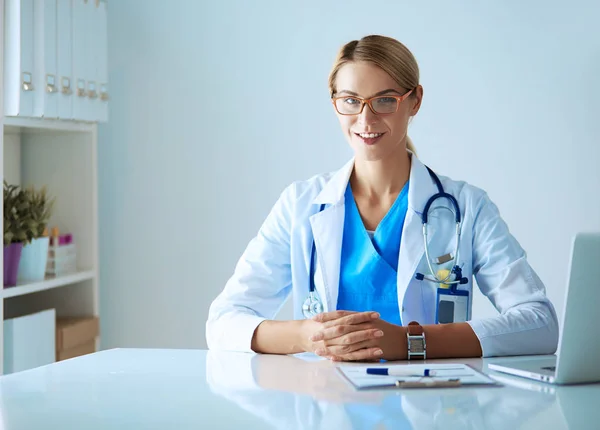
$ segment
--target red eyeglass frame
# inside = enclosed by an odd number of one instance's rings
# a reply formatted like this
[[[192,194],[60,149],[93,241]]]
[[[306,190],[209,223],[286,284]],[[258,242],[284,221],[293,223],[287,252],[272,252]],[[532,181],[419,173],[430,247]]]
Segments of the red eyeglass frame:
[[[332,97],[332,103],[336,111],[341,115],[349,116],[352,115],[357,115],[361,114],[366,103],[375,115],[389,115],[397,112],[400,104],[410,96],[415,89],[408,90],[408,92],[401,96],[389,95],[382,95],[376,96],[366,99],[361,98],[356,96],[348,96]],[[394,98],[397,100],[396,109],[394,112],[386,113],[384,114],[375,112],[375,111],[372,105],[372,101],[379,98]],[[355,113],[341,113],[338,109],[336,105],[336,100],[341,99],[346,99],[351,98],[361,101],[361,106],[359,112]]]

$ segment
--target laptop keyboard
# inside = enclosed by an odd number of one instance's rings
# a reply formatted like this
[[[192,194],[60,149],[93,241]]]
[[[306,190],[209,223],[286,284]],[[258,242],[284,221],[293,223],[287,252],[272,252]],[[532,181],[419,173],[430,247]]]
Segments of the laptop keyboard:
[[[542,367],[543,370],[554,371],[556,371],[556,366],[549,366],[545,367]]]

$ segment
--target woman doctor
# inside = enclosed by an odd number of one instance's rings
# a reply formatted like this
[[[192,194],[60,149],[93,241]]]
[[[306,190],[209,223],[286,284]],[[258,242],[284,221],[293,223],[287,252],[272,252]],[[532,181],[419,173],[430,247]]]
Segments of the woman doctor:
[[[468,357],[554,353],[559,339],[556,312],[545,294],[545,287],[528,263],[525,253],[500,216],[499,211],[484,191],[464,182],[458,182],[429,170],[417,157],[407,134],[409,120],[418,113],[423,97],[417,62],[406,46],[391,38],[374,35],[347,43],[340,50],[328,79],[332,103],[346,139],[354,152],[354,157],[338,171],[291,184],[284,190],[255,237],[249,243],[224,289],[211,305],[206,328],[208,347],[214,349],[280,354],[311,352],[338,361],[402,360],[412,358]],[[491,318],[471,320],[473,278],[500,314]],[[272,320],[290,293],[293,297],[295,319],[290,321]],[[448,197],[429,199],[441,191],[456,199],[457,208]],[[423,231],[424,212],[428,215],[426,240]],[[456,250],[457,224],[460,228],[460,246]]]

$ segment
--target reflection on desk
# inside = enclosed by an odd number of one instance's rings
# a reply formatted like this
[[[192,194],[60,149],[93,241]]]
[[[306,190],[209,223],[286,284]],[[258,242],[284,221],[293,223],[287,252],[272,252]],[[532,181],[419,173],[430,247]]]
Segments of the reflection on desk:
[[[268,428],[345,430],[350,429],[552,429],[598,429],[600,421],[600,384],[568,387],[552,387],[519,378],[519,386],[513,386],[510,377],[504,377],[505,386],[495,387],[356,391],[335,369],[336,364],[312,355],[280,356],[170,349],[114,349],[0,377],[0,429],[5,430],[35,429],[88,430],[121,429],[227,429],[264,430]],[[486,372],[487,360],[452,360],[467,363]]]
[[[284,356],[241,354],[209,351],[207,358],[207,381],[212,391],[226,398],[260,418],[275,428],[300,429],[438,429],[514,429],[552,406],[555,401],[555,395],[509,387],[464,388],[433,390],[397,390],[357,391],[335,371],[336,364],[310,355]]]

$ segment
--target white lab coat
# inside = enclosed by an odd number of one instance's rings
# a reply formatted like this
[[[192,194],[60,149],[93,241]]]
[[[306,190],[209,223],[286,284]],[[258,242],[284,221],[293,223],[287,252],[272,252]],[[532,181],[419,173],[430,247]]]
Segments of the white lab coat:
[[[223,290],[211,305],[206,326],[208,348],[251,352],[251,340],[255,329],[264,319],[273,319],[288,296],[292,292],[295,319],[303,319],[302,305],[309,291],[309,271],[312,242],[314,237],[317,254],[315,287],[326,311],[336,310],[344,219],[344,194],[354,163],[351,159],[344,167],[336,172],[316,176],[308,180],[293,183],[284,190],[255,237],[250,241]],[[554,354],[558,343],[558,323],[554,307],[546,296],[544,284],[528,264],[525,253],[502,219],[497,208],[484,191],[466,183],[438,175],[446,192],[452,194],[457,200],[462,212],[462,229],[459,262],[469,282],[459,287],[469,291],[472,305],[473,275],[482,292],[501,314],[488,318],[468,321],[481,343],[483,356],[538,354]],[[397,281],[399,311],[404,325],[413,320],[424,324],[435,324],[435,315],[437,284],[415,279],[415,272],[429,274],[424,252],[421,213],[428,199],[438,191],[426,168],[416,156],[412,156],[407,212],[400,245]],[[455,225],[448,210],[430,210],[428,240],[431,260],[454,250]],[[444,199],[437,199],[434,206],[451,205]],[[323,212],[318,210],[323,203],[327,205]]]

